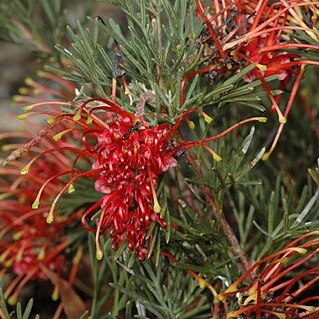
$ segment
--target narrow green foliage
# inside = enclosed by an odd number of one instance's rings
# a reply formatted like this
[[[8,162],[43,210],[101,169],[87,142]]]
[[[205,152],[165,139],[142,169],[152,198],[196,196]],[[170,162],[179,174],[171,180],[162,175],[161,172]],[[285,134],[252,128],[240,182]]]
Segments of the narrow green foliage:
[[[6,301],[4,299],[2,288],[0,288],[0,314],[4,316],[4,317],[1,316],[2,319],[8,319],[12,318],[21,319],[27,319],[31,318],[31,313],[33,305],[33,299],[30,299],[23,310],[21,304],[22,303],[17,303],[16,308],[17,309],[13,312],[9,311]],[[36,318],[40,319],[41,318],[37,315],[36,314]]]
[[[318,160],[318,167],[309,169],[308,171],[311,176],[317,185],[319,186],[319,158]]]
[[[3,0],[0,5],[0,23],[1,37],[5,40],[14,42],[40,54],[43,57],[48,57],[55,56],[56,60],[58,57],[54,49],[55,44],[58,43],[64,42],[65,38],[65,29],[68,18],[65,14],[65,10],[63,1],[59,0],[54,1],[44,0],[37,1],[33,0],[28,1],[16,0],[11,1]],[[67,2],[72,3],[70,0]]]
[[[89,248],[93,278],[94,285],[93,300],[90,314],[90,318],[100,318],[106,316],[106,318],[114,318],[111,316],[117,317],[121,311],[127,307],[127,303],[128,301],[126,296],[119,293],[120,292],[109,287],[108,288],[108,283],[114,281],[118,283],[129,287],[131,279],[128,278],[128,273],[122,269],[127,269],[132,261],[134,261],[134,254],[130,257],[124,258],[123,256],[120,258],[122,261],[126,260],[125,265],[116,260],[123,254],[123,249],[117,257],[111,249],[111,240],[108,240],[103,246],[104,257],[101,261],[97,261],[96,256],[95,244],[93,236],[89,236]],[[104,304],[113,296],[114,299],[108,314],[104,315],[101,314]]]
[[[84,29],[79,22],[78,25],[78,34],[74,33],[71,28],[68,28],[69,33],[73,43],[73,49],[72,53],[67,49],[57,45],[57,48],[60,53],[70,58],[74,61],[73,72],[67,74],[67,79],[77,82],[82,85],[89,83],[93,83],[100,95],[105,96],[106,94],[105,90],[110,89],[110,85],[112,62],[102,47],[98,42],[98,36],[99,22],[96,18],[92,23],[92,31],[88,29]]]
[[[111,285],[137,302],[144,305],[139,307],[141,312],[144,306],[146,311],[160,318],[166,319],[181,318],[205,318],[209,312],[209,305],[205,302],[206,298],[204,296],[200,297],[201,289],[196,281],[189,276],[182,270],[178,269],[171,265],[168,259],[161,257],[158,266],[154,268],[154,265],[150,260],[134,267],[134,272],[132,285],[130,289],[124,287],[117,283]],[[167,261],[167,272],[162,272],[162,268]],[[150,318],[143,316],[137,316],[137,318]],[[188,307],[193,304],[192,308]],[[137,314],[142,315],[142,313]]]
[[[297,192],[297,185],[294,183],[289,191],[282,186],[282,180],[278,176],[274,190],[271,192],[265,184],[257,186],[249,186],[241,187],[236,193],[232,192],[228,197],[239,227],[239,233],[242,244],[248,250],[252,249],[251,255],[256,260],[275,251],[289,239],[294,237],[301,232],[315,230],[318,226],[317,218],[319,205],[318,200],[311,202],[312,197],[317,198],[308,186],[304,186],[300,195]],[[254,227],[258,231],[253,237],[249,237]],[[308,205],[307,213],[305,216],[305,210]],[[237,204],[233,199],[237,197]],[[313,204],[309,208],[309,202]]]

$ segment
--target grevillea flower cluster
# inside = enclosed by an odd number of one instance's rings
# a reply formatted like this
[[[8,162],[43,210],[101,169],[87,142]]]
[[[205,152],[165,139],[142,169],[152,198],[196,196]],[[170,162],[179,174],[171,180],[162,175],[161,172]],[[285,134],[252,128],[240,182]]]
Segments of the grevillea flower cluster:
[[[144,247],[146,233],[152,221],[158,223],[161,227],[166,228],[166,222],[160,215],[161,208],[157,198],[156,191],[160,175],[178,163],[169,153],[169,141],[165,138],[168,132],[168,125],[164,124],[151,127],[144,119],[136,117],[127,112],[117,110],[117,114],[113,117],[108,125],[108,129],[95,132],[96,140],[94,151],[97,156],[92,166],[92,171],[99,171],[98,177],[95,183],[95,189],[105,195],[99,204],[101,211],[97,229],[97,236],[103,229],[110,229],[110,235],[113,239],[113,248],[117,250],[122,241],[127,240],[129,249],[136,250],[138,259],[145,259],[147,251]],[[87,146],[86,150],[90,152],[90,146]],[[83,217],[88,217],[88,211]],[[99,248],[97,254],[101,254]]]
[[[0,260],[1,266],[0,277],[4,279],[4,296],[10,304],[16,303],[19,296],[28,283],[38,281],[51,281],[54,287],[51,295],[54,300],[59,299],[59,284],[51,278],[62,278],[67,280],[69,285],[73,285],[76,278],[83,251],[80,241],[75,240],[76,236],[83,234],[80,219],[80,212],[75,209],[70,215],[64,213],[58,216],[54,224],[48,225],[45,220],[56,190],[63,185],[61,180],[56,179],[43,191],[41,208],[37,210],[32,209],[32,204],[40,188],[52,174],[57,174],[68,167],[69,161],[63,154],[50,154],[33,165],[29,175],[21,175],[20,173],[25,161],[49,148],[61,147],[61,142],[53,139],[48,129],[43,127],[36,121],[31,121],[27,124],[36,131],[35,135],[28,130],[0,134],[1,147],[4,152],[13,152],[1,163],[0,176]],[[40,103],[45,99],[49,101],[56,99],[68,99],[74,95],[75,86],[52,73],[40,71],[37,75],[37,81],[28,77],[25,81],[26,86],[19,89],[20,95],[16,95],[13,100],[15,104]],[[59,317],[63,310],[62,302],[56,309],[55,318]],[[61,124],[59,128],[62,130],[67,128]],[[19,140],[20,144],[12,143]],[[51,273],[53,277],[47,275]]]
[[[4,296],[8,299],[11,304],[15,303],[22,290],[28,282],[38,280],[49,280],[45,270],[55,273],[58,277],[64,277],[69,274],[69,283],[73,284],[81,256],[81,249],[80,247],[71,267],[66,252],[72,245],[73,240],[69,233],[70,228],[80,224],[80,214],[76,211],[70,216],[59,216],[55,224],[47,225],[45,221],[45,217],[50,209],[51,195],[62,182],[56,179],[43,193],[43,204],[41,208],[35,211],[31,207],[39,188],[50,176],[64,169],[67,162],[62,154],[54,154],[43,160],[37,161],[30,171],[28,176],[19,174],[23,166],[22,161],[11,161],[8,167],[0,169],[1,181],[0,224],[0,262],[2,266],[1,277],[7,274],[14,277],[11,282],[6,285]],[[29,139],[31,134],[25,133],[10,133],[0,135],[1,140],[17,137]],[[46,139],[42,139],[41,147],[53,147],[59,143]],[[40,146],[30,148],[28,156],[43,151]],[[53,299],[58,298],[58,286],[54,282],[55,288],[52,294]],[[5,144],[9,149],[11,144]]]
[[[165,229],[166,225],[156,193],[161,175],[170,168],[178,165],[174,156],[179,150],[197,146],[202,146],[211,153],[216,160],[221,159],[206,143],[219,139],[241,125],[253,121],[266,122],[265,117],[256,117],[247,119],[237,123],[217,135],[197,141],[183,141],[177,145],[173,145],[173,136],[184,119],[192,126],[193,124],[188,118],[189,114],[194,112],[203,115],[206,122],[210,123],[212,119],[205,113],[199,110],[189,110],[183,113],[173,126],[166,124],[150,126],[145,118],[136,116],[126,111],[115,103],[101,98],[89,99],[79,106],[74,116],[63,112],[43,111],[44,114],[55,115],[54,122],[68,121],[68,128],[56,134],[55,139],[72,139],[74,134],[81,135],[82,145],[77,148],[73,146],[76,142],[63,146],[46,150],[34,158],[22,169],[22,173],[26,174],[33,163],[41,156],[56,152],[72,151],[77,155],[70,168],[50,177],[41,187],[33,204],[33,208],[38,209],[44,188],[52,181],[64,175],[71,174],[71,178],[61,189],[52,203],[47,220],[49,224],[53,222],[56,203],[66,190],[70,189],[79,178],[85,177],[95,179],[95,190],[104,196],[83,213],[82,222],[84,227],[88,230],[96,233],[96,240],[97,258],[101,259],[103,255],[99,239],[101,234],[107,231],[113,239],[113,249],[117,250],[123,243],[127,243],[130,250],[136,252],[138,258],[142,260],[147,257],[152,241],[152,234],[147,238],[147,233],[152,222]],[[78,160],[90,161],[92,166],[85,171],[77,168]],[[99,212],[95,227],[90,222],[91,216],[95,216]],[[36,104],[26,108],[30,110],[40,105]],[[31,114],[42,111],[32,111]]]
[[[318,21],[318,2],[301,1],[269,1],[265,0],[249,2],[243,1],[214,1],[214,14],[205,8],[200,0],[196,0],[196,12],[205,24],[205,30],[198,40],[200,49],[204,44],[203,57],[205,62],[203,67],[188,74],[183,78],[181,91],[180,104],[184,105],[184,90],[188,80],[198,74],[209,74],[213,79],[222,77],[226,78],[248,66],[252,66],[252,70],[243,77],[245,81],[250,82],[256,79],[260,80],[271,102],[270,112],[276,111],[280,124],[276,135],[268,152],[264,154],[264,159],[268,158],[275,148],[290,111],[301,81],[304,66],[308,64],[319,65],[319,60],[303,59],[304,51],[309,50],[314,52],[319,50],[319,45],[313,44],[319,42],[319,36],[314,26]],[[309,42],[303,43],[291,37],[292,33],[297,31],[306,34]],[[269,86],[266,79],[272,75],[277,77],[277,93],[273,93],[274,87]],[[289,98],[283,107],[279,105],[284,92],[288,92]],[[314,18],[305,23],[304,18],[308,14]],[[289,52],[293,48],[295,53]]]
[[[292,241],[280,250],[264,258],[257,262],[246,272],[227,288],[225,292],[218,294],[217,299],[227,308],[227,318],[271,318],[290,319],[301,318],[314,319],[319,317],[319,297],[311,292],[317,290],[317,284],[319,280],[319,268],[317,263],[319,243],[318,231],[314,231],[305,234]],[[236,310],[229,310],[230,303],[235,309]],[[236,305],[232,304],[233,300],[237,300]]]

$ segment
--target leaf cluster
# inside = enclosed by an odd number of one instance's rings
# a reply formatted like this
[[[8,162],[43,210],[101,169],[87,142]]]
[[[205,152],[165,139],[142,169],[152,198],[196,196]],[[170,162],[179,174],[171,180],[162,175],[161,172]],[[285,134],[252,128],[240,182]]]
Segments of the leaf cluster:
[[[13,315],[18,319],[27,319],[31,318],[31,314],[33,305],[33,299],[30,299],[26,305],[24,309],[22,309],[21,303],[17,303],[16,308],[13,312],[10,311],[6,302],[4,298],[2,288],[0,288],[0,314],[2,319],[9,319],[13,317]],[[36,317],[32,317],[35,319],[40,319],[39,315],[34,316]]]
[[[65,30],[67,23],[70,23],[72,19],[72,6],[74,7],[74,0],[69,0],[65,1],[59,0],[54,1],[44,0],[39,1],[35,0],[26,1],[20,0],[3,0],[0,4],[0,40],[15,43],[27,49],[36,53],[46,60],[52,57],[58,61],[59,57],[54,47],[56,43],[63,43],[67,40]],[[86,1],[86,4],[81,2],[84,15],[87,13],[89,3],[92,7],[93,1]]]

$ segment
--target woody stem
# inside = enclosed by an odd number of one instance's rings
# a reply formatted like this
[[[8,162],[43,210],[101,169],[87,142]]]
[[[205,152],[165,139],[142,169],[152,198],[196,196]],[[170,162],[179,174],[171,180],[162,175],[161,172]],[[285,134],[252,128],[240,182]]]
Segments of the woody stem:
[[[204,185],[201,185],[200,188],[203,194],[205,199],[212,210],[213,215],[215,219],[220,221],[221,226],[224,232],[236,255],[238,256],[245,271],[247,271],[252,267],[245,253],[242,249],[235,234],[233,230],[226,219],[222,211],[219,206],[215,201],[208,186]],[[187,152],[187,159],[196,171],[201,175],[203,175],[202,171],[189,152]]]

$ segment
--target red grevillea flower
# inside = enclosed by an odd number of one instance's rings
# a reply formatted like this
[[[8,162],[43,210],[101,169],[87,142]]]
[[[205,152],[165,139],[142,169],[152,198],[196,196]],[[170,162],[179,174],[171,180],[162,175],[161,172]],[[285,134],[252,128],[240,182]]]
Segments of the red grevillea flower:
[[[48,149],[31,160],[21,173],[27,173],[30,167],[40,156],[67,150],[73,152],[78,155],[69,169],[52,176],[42,186],[33,204],[34,208],[38,208],[43,191],[49,183],[55,179],[67,174],[71,174],[71,178],[62,188],[53,201],[47,220],[49,223],[53,222],[55,206],[58,200],[69,187],[78,179],[84,177],[93,178],[95,182],[95,190],[103,194],[103,198],[90,207],[83,215],[82,221],[85,228],[96,233],[97,258],[101,259],[103,255],[99,240],[100,234],[107,232],[113,239],[113,249],[117,250],[122,243],[127,242],[129,249],[136,252],[138,258],[142,260],[147,257],[152,239],[145,238],[152,222],[159,224],[164,229],[166,226],[157,197],[156,191],[161,175],[170,168],[177,165],[174,155],[181,149],[185,149],[196,146],[202,146],[210,152],[217,161],[221,158],[209,147],[205,143],[219,139],[241,125],[253,121],[265,122],[265,118],[257,117],[244,120],[230,127],[218,135],[198,141],[182,142],[174,147],[172,143],[172,138],[183,120],[190,122],[187,117],[190,113],[194,112],[202,114],[207,123],[212,120],[208,115],[199,110],[192,110],[184,112],[174,125],[164,124],[152,126],[142,117],[138,117],[126,111],[113,102],[100,98],[95,98],[87,101],[78,107],[75,115],[51,111],[44,114],[55,115],[55,123],[67,119],[70,124],[69,128],[55,135],[55,139],[62,138],[72,140],[72,134],[82,134],[82,144],[77,147],[65,147]],[[86,170],[77,169],[77,162],[81,159],[86,161],[91,160],[91,167]],[[90,226],[88,221],[95,213],[99,210],[98,218],[96,227]],[[78,144],[77,140],[73,142],[74,146]]]
[[[15,277],[5,288],[5,297],[11,303],[15,303],[21,291],[29,281],[38,280],[49,280],[43,269],[45,268],[61,276],[69,272],[69,283],[73,284],[80,259],[82,249],[80,247],[71,267],[65,252],[71,247],[73,241],[69,232],[70,228],[80,224],[79,212],[75,212],[69,216],[59,216],[55,224],[47,225],[44,218],[50,209],[51,197],[62,182],[58,180],[53,181],[43,193],[43,206],[35,212],[31,207],[38,190],[51,174],[57,173],[65,169],[67,162],[63,154],[52,154],[44,160],[39,160],[32,168],[28,176],[19,174],[24,163],[13,161],[5,168],[0,169],[1,184],[0,193],[0,262],[3,266],[0,275],[8,274]],[[9,133],[0,135],[1,139],[17,137],[29,139],[31,134],[25,133]],[[41,147],[55,147],[59,143],[42,138]],[[38,146],[30,149],[28,154],[42,152],[42,148]],[[54,290],[53,297],[57,299],[57,286]]]
[[[218,299],[222,302],[226,308],[231,304],[233,310],[227,312],[227,318],[243,318],[296,319],[294,318],[314,319],[319,318],[319,298],[317,286],[319,279],[319,268],[317,263],[319,247],[319,242],[318,231],[314,231],[305,234],[294,240],[279,251],[257,262],[228,288],[225,292],[218,295]],[[231,302],[238,300],[235,305]]]
[[[128,114],[119,115],[113,118],[109,126],[108,130],[104,130],[97,134],[97,142],[94,151],[99,155],[91,168],[101,171],[95,185],[97,191],[105,194],[101,205],[102,209],[97,230],[111,228],[110,236],[114,238],[113,245],[114,250],[126,239],[131,250],[135,249],[139,259],[145,259],[147,250],[143,247],[146,233],[152,221],[159,223],[161,227],[165,228],[166,224],[159,214],[161,210],[156,194],[156,187],[160,177],[168,168],[176,166],[177,162],[172,156],[168,156],[169,148],[169,142],[165,137],[169,131],[166,124],[150,127],[144,119],[138,119]]]
[[[205,55],[205,66],[186,75],[183,80],[181,86],[180,104],[184,105],[184,93],[187,81],[198,74],[210,73],[215,75],[228,77],[246,66],[253,65],[253,69],[242,78],[248,82],[259,78],[272,104],[270,111],[276,111],[279,119],[279,127],[269,151],[265,153],[263,159],[267,159],[274,149],[280,136],[298,90],[302,76],[304,66],[308,64],[319,65],[319,60],[303,60],[304,50],[319,51],[319,45],[313,45],[314,41],[319,41],[319,36],[310,25],[315,22],[304,21],[306,15],[302,15],[302,10],[308,10],[313,16],[313,21],[317,21],[319,1],[306,1],[302,0],[292,1],[287,0],[271,1],[267,0],[253,1],[247,1],[239,0],[234,2],[217,0],[213,2],[213,14],[206,10],[200,0],[196,0],[196,11],[206,26],[206,32],[199,42],[211,48],[211,57]],[[274,96],[265,78],[271,75],[277,75],[278,86],[276,89],[289,94],[288,102],[282,107],[278,106],[283,93]],[[303,43],[291,37],[292,32],[297,30],[303,32],[311,38],[308,43]],[[295,53],[289,53],[289,49],[295,49]],[[287,85],[292,83],[292,88],[288,90]]]

